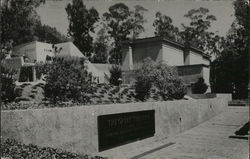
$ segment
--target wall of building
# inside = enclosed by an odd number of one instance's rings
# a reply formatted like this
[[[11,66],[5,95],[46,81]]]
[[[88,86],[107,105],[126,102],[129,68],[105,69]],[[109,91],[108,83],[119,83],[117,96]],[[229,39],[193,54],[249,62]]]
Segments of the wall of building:
[[[147,145],[155,141],[160,141],[180,133],[193,127],[213,117],[224,110],[227,106],[229,100],[231,100],[231,95],[219,95],[215,98],[192,100],[181,100],[175,101],[155,102],[133,103],[121,104],[99,105],[70,107],[60,108],[28,109],[29,110],[6,110],[1,112],[1,134],[3,138],[13,138],[26,144],[32,143],[33,144],[43,146],[47,146],[64,149],[68,151],[88,153],[98,153],[98,139],[97,118],[99,115],[112,114],[127,112],[132,112],[146,110],[155,110],[155,135],[147,139],[121,146],[118,148],[127,148],[127,152],[130,150],[143,145]],[[115,151],[112,149],[103,152]],[[115,149],[118,153],[120,152],[116,149]]]
[[[184,65],[184,55],[183,50],[175,48],[171,46],[164,44],[163,45],[163,58],[162,60],[166,63],[171,66],[182,65]]]
[[[51,57],[54,57],[53,49],[52,48],[52,44],[45,43],[41,42],[36,42],[36,50],[37,58],[37,62],[44,62],[46,61],[46,57],[47,55]]]
[[[203,77],[205,81],[206,84],[210,85],[210,81],[209,83],[210,77],[210,68],[208,67],[203,67]]]
[[[190,58],[190,65],[197,64],[203,64],[204,63],[202,55],[197,53],[193,51],[190,51],[190,56],[189,54]]]
[[[14,55],[19,56],[25,55],[26,56],[30,59],[30,62],[34,62],[37,58],[36,49],[36,41],[29,43],[17,46],[18,47],[14,47],[13,52]]]
[[[160,42],[154,42],[150,43],[147,43],[137,44],[132,47],[132,51],[133,65],[133,69],[138,69],[141,65],[144,59],[148,58],[149,57],[153,60],[157,62],[161,62],[162,60],[162,46]]]

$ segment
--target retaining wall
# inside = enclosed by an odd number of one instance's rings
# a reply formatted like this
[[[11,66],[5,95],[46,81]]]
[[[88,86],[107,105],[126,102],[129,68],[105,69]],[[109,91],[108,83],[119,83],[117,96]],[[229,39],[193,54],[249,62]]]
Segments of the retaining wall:
[[[132,149],[134,145],[140,143],[141,145],[150,143],[155,141],[159,141],[177,134],[189,129],[211,118],[221,112],[227,107],[228,103],[231,99],[231,95],[225,94],[218,94],[216,98],[192,100],[184,100],[160,102],[130,103],[126,104],[95,105],[60,108],[33,109],[23,110],[7,110],[1,112],[1,134],[3,138],[10,137],[26,144],[30,143],[42,146],[48,146],[63,149],[74,152],[80,152],[92,154],[98,153],[98,141],[97,116],[101,115],[146,110],[155,110],[155,135],[147,139],[124,145]]]

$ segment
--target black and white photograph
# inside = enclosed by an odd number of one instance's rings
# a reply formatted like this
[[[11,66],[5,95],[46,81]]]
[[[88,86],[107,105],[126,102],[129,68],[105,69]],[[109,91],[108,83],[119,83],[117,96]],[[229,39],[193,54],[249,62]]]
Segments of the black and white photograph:
[[[250,77],[250,0],[0,0],[0,93],[1,127],[0,140],[1,144],[0,159],[249,159],[250,131]]]

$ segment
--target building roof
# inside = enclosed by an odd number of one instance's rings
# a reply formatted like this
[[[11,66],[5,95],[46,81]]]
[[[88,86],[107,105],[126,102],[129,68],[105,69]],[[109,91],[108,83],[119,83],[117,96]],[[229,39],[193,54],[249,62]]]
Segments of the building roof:
[[[183,50],[185,48],[184,44],[174,41],[165,37],[157,36],[155,37],[150,37],[144,38],[133,40],[124,41],[123,44],[132,44],[130,45],[136,44],[152,42],[161,42],[166,44],[171,45],[177,48],[179,48]],[[205,58],[210,59],[211,57],[210,55],[206,54],[202,50],[191,46],[190,49],[195,52],[202,55]]]

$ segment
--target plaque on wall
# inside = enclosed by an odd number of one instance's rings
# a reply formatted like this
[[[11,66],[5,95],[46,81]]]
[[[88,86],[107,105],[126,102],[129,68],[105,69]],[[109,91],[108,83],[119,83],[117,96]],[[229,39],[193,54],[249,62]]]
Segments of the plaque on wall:
[[[154,136],[155,130],[155,110],[148,110],[144,111],[141,111],[124,113],[114,114],[104,115],[98,116],[98,131],[99,151],[101,151],[106,150],[114,147],[122,145],[139,140]]]

